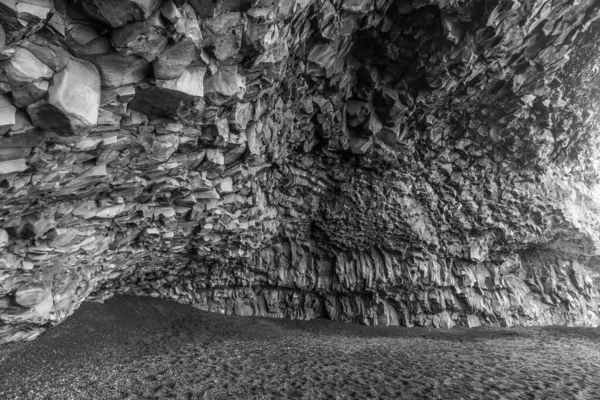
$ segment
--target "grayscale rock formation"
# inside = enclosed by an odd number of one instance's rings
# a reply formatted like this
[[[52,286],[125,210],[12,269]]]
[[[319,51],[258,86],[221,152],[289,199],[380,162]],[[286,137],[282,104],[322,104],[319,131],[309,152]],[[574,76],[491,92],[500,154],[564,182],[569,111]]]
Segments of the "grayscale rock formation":
[[[254,1],[154,0],[12,0],[0,4],[0,343],[33,339],[74,312],[83,300],[100,301],[122,293],[173,299],[218,313],[304,319],[323,318],[373,325],[429,326],[530,325],[553,324],[592,325],[599,324],[600,214],[598,119],[600,5],[595,0],[258,0]]]

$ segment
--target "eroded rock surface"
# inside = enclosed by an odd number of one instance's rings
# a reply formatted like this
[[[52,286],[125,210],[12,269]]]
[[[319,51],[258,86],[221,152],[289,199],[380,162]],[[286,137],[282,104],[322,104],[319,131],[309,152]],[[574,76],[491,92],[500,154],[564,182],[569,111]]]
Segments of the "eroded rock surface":
[[[525,325],[554,324],[597,325],[599,321],[600,192],[598,188],[597,51],[600,11],[595,1],[528,1],[290,0],[258,2],[48,0],[11,2],[0,6],[0,177],[0,342],[33,339],[68,316],[86,299],[102,301],[117,292],[171,298],[219,313],[307,319],[321,317],[374,325],[432,326]]]

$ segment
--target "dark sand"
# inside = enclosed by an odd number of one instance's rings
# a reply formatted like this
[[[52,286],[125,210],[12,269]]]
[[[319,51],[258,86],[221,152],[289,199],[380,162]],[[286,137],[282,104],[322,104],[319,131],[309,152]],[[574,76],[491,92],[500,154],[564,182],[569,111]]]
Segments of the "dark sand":
[[[441,330],[414,328],[377,328],[325,321],[297,321],[242,317],[230,317],[198,311],[190,306],[150,298],[116,297],[103,304],[85,304],[62,324],[44,334],[35,341],[0,346],[0,399],[300,399],[600,399],[600,329],[564,327],[497,329],[488,328]]]

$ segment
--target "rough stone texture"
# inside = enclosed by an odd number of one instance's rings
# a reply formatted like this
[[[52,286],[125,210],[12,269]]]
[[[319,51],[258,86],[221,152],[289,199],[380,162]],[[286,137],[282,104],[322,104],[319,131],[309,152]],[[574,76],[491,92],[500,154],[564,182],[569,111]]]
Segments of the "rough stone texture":
[[[70,315],[85,299],[102,301],[117,292],[169,298],[219,313],[307,319],[321,317],[374,325],[451,326],[568,324],[596,326],[599,321],[600,197],[598,130],[598,5],[593,1],[475,1],[297,0],[274,3],[179,1],[84,1],[56,1],[47,25],[41,17],[0,6],[7,43],[1,54],[0,174],[0,342],[31,339]],[[50,296],[31,295],[38,303],[27,308],[17,298],[30,287]]]

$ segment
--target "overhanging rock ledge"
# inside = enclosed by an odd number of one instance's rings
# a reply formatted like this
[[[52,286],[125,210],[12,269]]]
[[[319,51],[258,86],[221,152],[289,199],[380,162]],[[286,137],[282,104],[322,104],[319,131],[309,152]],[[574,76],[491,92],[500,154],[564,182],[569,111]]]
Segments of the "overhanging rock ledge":
[[[100,301],[122,293],[175,299],[205,310],[229,314],[307,319],[321,317],[372,325],[449,326],[569,324],[595,326],[600,322],[600,211],[598,125],[600,30],[598,1],[432,0],[271,0],[210,2],[197,0],[15,0],[0,6],[0,343],[32,339],[70,315],[85,300]]]

